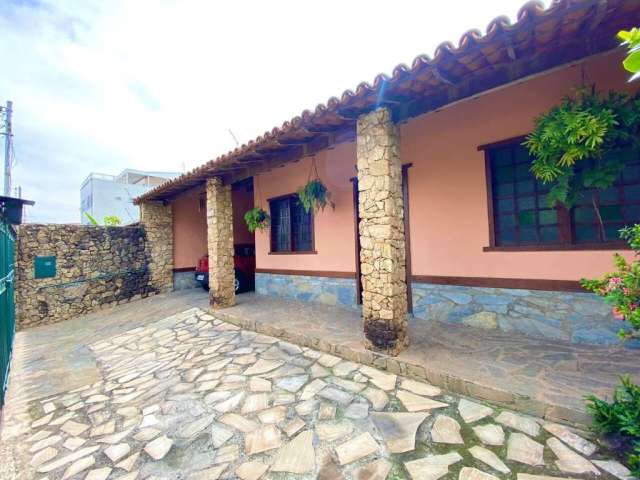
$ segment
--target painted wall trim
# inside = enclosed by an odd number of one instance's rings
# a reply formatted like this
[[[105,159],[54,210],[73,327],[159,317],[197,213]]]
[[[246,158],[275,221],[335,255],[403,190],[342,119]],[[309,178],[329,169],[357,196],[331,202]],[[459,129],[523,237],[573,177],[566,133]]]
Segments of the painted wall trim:
[[[355,272],[320,271],[306,270],[298,270],[276,269],[270,269],[256,268],[256,273],[283,275],[290,275],[307,276],[331,278],[345,278],[354,279],[356,275]]]
[[[412,275],[412,281],[418,283],[426,283],[442,285],[448,285],[497,288],[514,289],[578,292],[587,292],[581,286],[579,281],[563,280],[533,279],[511,278],[466,277],[439,276],[421,275]]]

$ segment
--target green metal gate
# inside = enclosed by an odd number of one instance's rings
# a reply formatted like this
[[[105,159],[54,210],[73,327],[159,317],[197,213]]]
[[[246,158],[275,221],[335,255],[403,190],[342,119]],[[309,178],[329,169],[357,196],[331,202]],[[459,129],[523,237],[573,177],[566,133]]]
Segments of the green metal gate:
[[[14,282],[15,243],[16,237],[12,226],[5,222],[0,216],[0,406],[4,405],[4,396],[7,385],[15,328]]]

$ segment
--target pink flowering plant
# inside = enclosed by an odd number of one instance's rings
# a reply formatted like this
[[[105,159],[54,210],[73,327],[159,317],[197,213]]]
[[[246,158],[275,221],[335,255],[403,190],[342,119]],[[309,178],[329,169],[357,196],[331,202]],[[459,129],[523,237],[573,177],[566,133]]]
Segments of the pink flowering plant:
[[[592,280],[583,279],[581,283],[583,287],[603,297],[605,301],[612,306],[612,315],[619,321],[626,322],[631,329],[621,329],[619,333],[620,339],[640,338],[640,260],[635,259],[629,263],[622,255],[616,253],[613,258],[616,271],[605,274],[602,279]],[[640,223],[623,229],[620,232],[621,238],[625,239],[635,252],[636,256],[640,255]]]

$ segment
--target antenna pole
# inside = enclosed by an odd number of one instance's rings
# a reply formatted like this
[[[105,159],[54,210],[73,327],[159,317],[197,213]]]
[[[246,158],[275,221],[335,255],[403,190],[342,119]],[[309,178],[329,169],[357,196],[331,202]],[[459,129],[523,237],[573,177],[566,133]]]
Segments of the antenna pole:
[[[12,101],[7,101],[7,105],[5,111],[5,140],[4,163],[4,196],[11,197],[11,163],[12,129]]]

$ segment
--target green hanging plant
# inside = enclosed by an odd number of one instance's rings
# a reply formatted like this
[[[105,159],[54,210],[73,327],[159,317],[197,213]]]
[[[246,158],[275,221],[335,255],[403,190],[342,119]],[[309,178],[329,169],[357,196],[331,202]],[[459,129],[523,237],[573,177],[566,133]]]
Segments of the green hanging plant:
[[[248,229],[250,233],[254,233],[257,230],[264,230],[270,226],[270,217],[268,213],[263,209],[259,207],[254,207],[254,208],[246,212],[244,216],[245,221]]]
[[[315,179],[309,181],[305,186],[301,187],[296,191],[300,202],[307,213],[311,211],[316,211],[320,209],[324,210],[324,209],[328,203],[333,208],[335,208],[335,204],[331,200],[331,194],[323,183],[319,179]]]
[[[535,177],[551,186],[548,196],[549,205],[553,207],[560,203],[570,209],[587,191],[591,192],[592,202],[596,215],[600,220],[599,205],[599,192],[612,186],[620,175],[627,160],[633,159],[640,146],[640,95],[632,96],[625,93],[613,92],[603,95],[596,91],[595,86],[587,87],[583,85],[576,89],[576,95],[565,97],[560,104],[536,119],[534,131],[528,135],[524,144],[533,158],[531,170]],[[604,237],[604,228],[600,222],[601,231]]]

